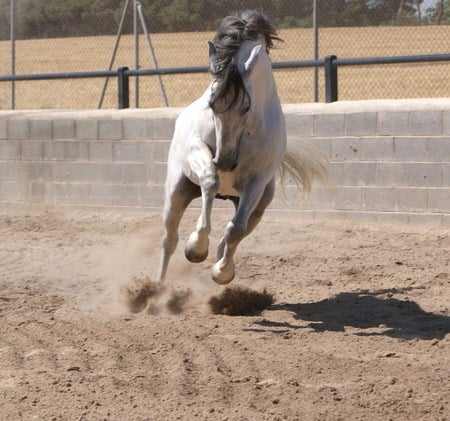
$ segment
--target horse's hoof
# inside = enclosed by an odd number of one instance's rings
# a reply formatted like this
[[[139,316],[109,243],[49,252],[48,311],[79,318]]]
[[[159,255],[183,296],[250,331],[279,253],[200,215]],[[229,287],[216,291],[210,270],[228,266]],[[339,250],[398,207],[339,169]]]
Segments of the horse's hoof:
[[[231,271],[227,272],[222,271],[218,270],[213,266],[211,273],[211,278],[212,276],[213,281],[220,285],[226,285],[230,283],[231,283],[235,276],[235,274],[234,267]]]
[[[187,259],[188,260],[193,263],[198,263],[202,262],[207,258],[208,254],[208,249],[205,253],[201,253],[201,254],[193,252],[191,249],[185,248],[185,256]]]

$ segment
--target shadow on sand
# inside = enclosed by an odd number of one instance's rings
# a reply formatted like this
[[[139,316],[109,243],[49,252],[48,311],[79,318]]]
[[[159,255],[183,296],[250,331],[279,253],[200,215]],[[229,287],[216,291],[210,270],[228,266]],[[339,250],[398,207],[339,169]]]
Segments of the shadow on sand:
[[[308,322],[307,326],[275,322],[265,319],[255,323],[263,328],[275,328],[281,333],[287,329],[310,328],[317,332],[332,331],[344,331],[346,327],[353,327],[361,330],[354,334],[362,336],[383,335],[399,339],[410,340],[415,338],[424,340],[441,339],[450,331],[450,317],[441,314],[437,314],[424,311],[419,305],[412,301],[393,298],[392,295],[406,292],[410,289],[393,289],[373,291],[351,292],[343,292],[322,301],[310,303],[285,303],[275,304],[270,307],[268,314],[272,311],[281,310],[292,312],[296,320]]]

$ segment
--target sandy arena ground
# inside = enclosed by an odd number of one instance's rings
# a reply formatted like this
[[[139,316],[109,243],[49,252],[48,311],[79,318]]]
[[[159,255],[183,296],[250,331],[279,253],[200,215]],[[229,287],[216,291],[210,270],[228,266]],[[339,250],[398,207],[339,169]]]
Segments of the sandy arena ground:
[[[275,303],[259,315],[231,316],[212,314],[207,301],[225,289],[210,281],[209,272],[214,249],[206,262],[194,266],[183,258],[183,244],[196,218],[192,210],[183,221],[180,245],[171,265],[168,284],[178,293],[188,288],[192,291],[179,315],[170,310],[171,291],[148,306],[153,310],[133,314],[125,307],[125,288],[137,280],[155,276],[159,258],[160,214],[124,216],[80,213],[74,214],[0,215],[0,420],[194,420],[450,420],[450,232],[337,222],[286,221],[268,214],[254,234],[243,242],[237,254],[238,278],[231,284],[273,294]],[[211,246],[215,246],[227,219],[215,216]]]

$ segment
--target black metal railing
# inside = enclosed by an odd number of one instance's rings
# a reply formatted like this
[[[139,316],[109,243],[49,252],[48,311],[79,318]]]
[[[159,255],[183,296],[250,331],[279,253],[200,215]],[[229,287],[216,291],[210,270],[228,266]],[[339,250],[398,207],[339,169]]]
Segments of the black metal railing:
[[[272,66],[275,69],[286,69],[323,67],[325,76],[325,103],[338,101],[338,67],[343,66],[375,65],[390,64],[443,62],[450,61],[450,53],[445,54],[417,55],[383,57],[349,58],[340,59],[333,55],[328,55],[322,60],[289,61],[283,62],[274,62]],[[132,70],[126,67],[121,67],[117,70],[103,71],[71,72],[36,74],[8,75],[0,76],[0,82],[30,81],[43,80],[68,79],[93,78],[105,78],[116,77],[118,85],[118,109],[129,108],[129,81],[130,77],[183,74],[204,73],[209,72],[209,66],[194,66],[192,67],[182,67]]]
[[[398,56],[376,57],[348,58],[340,59],[333,55],[329,55],[324,58],[325,81],[325,101],[328,103],[338,101],[338,66],[357,66],[372,65],[395,64],[420,63],[426,63],[450,61],[450,54],[445,54],[416,55]],[[450,84],[450,73],[449,71],[448,81]]]

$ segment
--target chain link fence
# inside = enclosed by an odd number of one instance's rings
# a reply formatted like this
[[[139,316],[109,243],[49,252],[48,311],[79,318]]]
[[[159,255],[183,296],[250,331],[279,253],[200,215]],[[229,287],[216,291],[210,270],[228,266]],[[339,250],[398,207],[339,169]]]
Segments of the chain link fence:
[[[195,0],[188,2],[181,0],[143,0],[139,3],[133,0],[0,0],[0,75],[21,74],[117,69],[122,66],[146,68],[208,65],[207,41],[213,38],[215,28],[223,17],[250,8],[261,10],[273,19],[283,41],[271,53],[273,61],[309,60],[314,58],[313,0]],[[366,0],[317,0],[318,58],[334,53],[339,58],[450,53],[450,0]],[[339,69],[339,100],[384,98],[450,97],[450,62],[436,63],[346,67]],[[14,82],[14,92],[9,82],[0,82],[0,109],[10,109],[12,91],[16,109],[71,108],[113,108],[117,107],[116,80],[92,79]],[[142,76],[131,84],[131,105],[140,107],[185,106],[203,93],[210,80],[209,74],[158,76]],[[314,99],[313,79],[314,69],[275,70],[281,101],[287,103],[310,102]],[[318,101],[324,101],[324,70],[319,69]],[[15,43],[11,41],[11,21]]]

